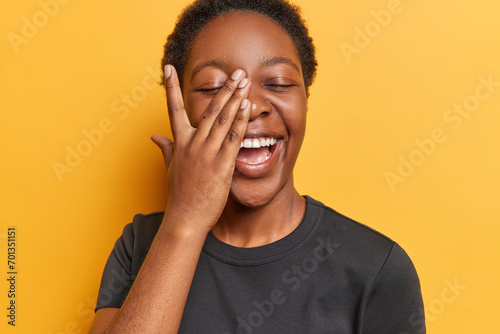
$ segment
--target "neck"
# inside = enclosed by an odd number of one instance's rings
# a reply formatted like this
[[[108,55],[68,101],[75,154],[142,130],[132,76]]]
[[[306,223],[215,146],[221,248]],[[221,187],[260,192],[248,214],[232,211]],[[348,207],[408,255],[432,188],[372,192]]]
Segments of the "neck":
[[[273,200],[264,206],[252,208],[244,206],[230,198],[219,220],[212,230],[212,233],[220,240],[228,244],[238,247],[256,247],[265,245],[271,243],[280,239],[291,233],[301,222],[305,213],[306,200],[295,190],[292,183],[286,185],[284,189],[277,194]]]

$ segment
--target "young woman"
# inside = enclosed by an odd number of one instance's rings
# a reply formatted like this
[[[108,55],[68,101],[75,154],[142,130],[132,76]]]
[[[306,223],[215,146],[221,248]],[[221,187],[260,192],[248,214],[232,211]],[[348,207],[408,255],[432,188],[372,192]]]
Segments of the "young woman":
[[[419,281],[410,259],[398,245],[383,235],[345,217],[308,196],[303,197],[294,188],[293,169],[305,134],[308,90],[314,79],[316,62],[312,41],[296,7],[283,0],[198,0],[184,11],[166,45],[163,63],[168,109],[174,142],[158,134],[152,137],[163,153],[168,171],[168,203],[164,212],[136,216],[117,242],[104,271],[92,333],[414,333],[426,332]]]

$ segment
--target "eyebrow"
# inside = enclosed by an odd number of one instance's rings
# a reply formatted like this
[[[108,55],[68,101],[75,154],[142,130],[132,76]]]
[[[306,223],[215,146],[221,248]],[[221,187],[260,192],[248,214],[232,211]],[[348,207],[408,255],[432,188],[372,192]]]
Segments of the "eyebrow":
[[[301,72],[298,66],[294,61],[289,58],[283,57],[265,57],[260,61],[261,65],[266,66],[264,67],[269,67],[280,64],[284,64],[294,68],[297,72]],[[191,77],[191,79],[202,70],[205,68],[210,67],[220,68],[221,69],[226,68],[230,65],[223,59],[214,59],[197,65],[193,70]]]
[[[292,60],[290,58],[282,57],[268,57],[261,60],[261,64],[267,67],[273,66],[279,64],[283,64],[288,65],[295,69],[298,72],[300,72],[299,66]]]
[[[191,80],[198,73],[205,68],[210,67],[223,68],[228,67],[228,63],[225,60],[221,59],[214,59],[216,60],[211,60],[197,65],[194,69],[191,76]]]

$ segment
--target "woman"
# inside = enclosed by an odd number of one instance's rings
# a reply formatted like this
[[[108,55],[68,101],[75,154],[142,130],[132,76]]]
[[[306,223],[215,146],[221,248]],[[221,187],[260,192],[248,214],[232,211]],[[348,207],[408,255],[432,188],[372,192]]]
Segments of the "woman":
[[[293,186],[293,169],[305,134],[308,90],[314,78],[316,63],[312,41],[296,7],[282,0],[198,0],[184,11],[166,44],[163,62],[168,109],[174,142],[157,134],[151,138],[162,150],[168,170],[168,203],[164,212],[135,216],[133,223],[126,226],[106,265],[91,333],[420,333],[425,332],[419,281],[411,261],[400,247],[388,238],[347,218],[309,197],[302,197]]]

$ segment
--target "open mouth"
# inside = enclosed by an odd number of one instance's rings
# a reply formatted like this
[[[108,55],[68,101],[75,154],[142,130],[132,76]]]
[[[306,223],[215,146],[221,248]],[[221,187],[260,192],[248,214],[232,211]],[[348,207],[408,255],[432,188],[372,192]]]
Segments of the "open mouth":
[[[260,164],[268,160],[272,155],[275,149],[275,145],[279,139],[272,137],[261,137],[257,138],[245,138],[241,143],[239,153],[235,160],[251,165],[255,165]]]

